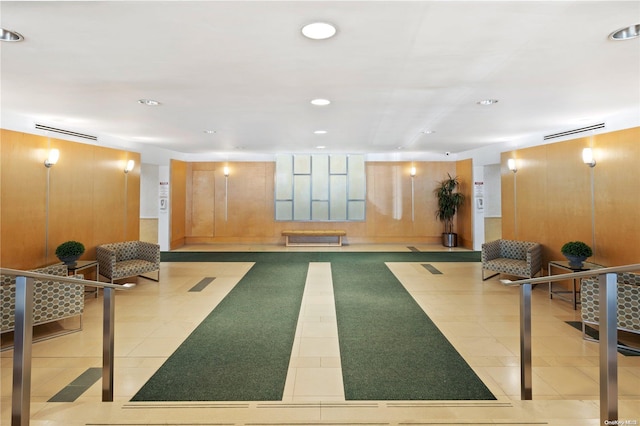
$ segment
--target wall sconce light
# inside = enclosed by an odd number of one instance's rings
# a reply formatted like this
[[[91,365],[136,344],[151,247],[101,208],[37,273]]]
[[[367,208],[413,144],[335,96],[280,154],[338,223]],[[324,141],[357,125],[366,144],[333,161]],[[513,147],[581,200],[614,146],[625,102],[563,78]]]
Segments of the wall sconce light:
[[[59,159],[60,154],[58,149],[51,149],[49,152],[48,157],[44,162],[45,167],[49,168],[56,164]]]
[[[225,166],[223,169],[224,176],[227,177],[228,177],[230,173],[229,168],[230,167]]]
[[[415,167],[411,167],[410,171],[410,175],[412,178],[416,176],[416,169]]]
[[[132,160],[128,160],[126,166],[124,170],[125,175],[126,174],[133,170],[135,165],[135,161],[131,159]]]
[[[589,167],[593,167],[597,164],[593,156],[593,150],[590,148],[584,148],[582,152],[582,156],[583,162],[589,166]]]
[[[518,172],[517,171],[516,159],[512,158],[510,158],[507,163],[508,167],[508,169],[514,173]]]

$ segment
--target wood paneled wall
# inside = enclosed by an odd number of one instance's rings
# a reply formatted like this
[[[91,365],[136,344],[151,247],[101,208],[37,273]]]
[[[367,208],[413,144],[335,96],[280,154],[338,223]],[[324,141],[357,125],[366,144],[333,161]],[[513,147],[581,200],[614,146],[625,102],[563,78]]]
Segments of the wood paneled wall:
[[[187,192],[191,190],[187,185],[187,163],[176,160],[171,160],[170,167],[170,181],[169,186],[170,196],[170,249],[174,249],[185,244],[185,229],[187,210],[186,211],[187,201]]]
[[[437,201],[433,192],[439,181],[456,172],[456,162],[374,162],[366,164],[367,186],[367,220],[362,222],[275,222],[274,217],[274,184],[275,162],[245,162],[227,163],[217,162],[187,163],[185,167],[186,175],[184,185],[180,181],[185,163],[175,162],[172,166],[172,223],[179,220],[182,200],[174,199],[174,194],[180,185],[186,189],[184,235],[172,232],[172,248],[179,247],[183,236],[185,243],[277,243],[284,242],[280,232],[285,229],[317,229],[338,228],[347,230],[347,241],[353,243],[441,243],[442,224],[435,219]],[[459,221],[458,226],[465,231],[465,240],[472,244],[470,214]],[[414,210],[412,216],[412,182],[410,171],[412,164],[418,169],[413,181]],[[230,167],[230,175],[226,180],[222,171],[225,166]],[[470,162],[462,164],[471,179]]]
[[[565,242],[579,240],[585,242],[594,248],[594,255],[589,261],[608,266],[636,263],[640,262],[640,158],[640,127],[503,153],[501,157],[502,169],[502,238],[541,242],[544,247],[544,261],[563,259],[559,249]],[[593,147],[597,164],[593,169],[582,163],[581,152],[584,147]],[[506,163],[509,158],[517,158],[519,170],[514,174],[508,170]]]
[[[457,214],[456,228],[455,230],[458,234],[458,245],[469,249],[473,249],[473,204],[474,200],[473,195],[474,188],[473,173],[473,164],[471,159],[456,162],[456,170],[460,185],[459,191],[465,195],[465,199]]]
[[[1,129],[0,174],[0,264],[4,267],[22,269],[28,269],[58,262],[54,251],[60,243],[69,240],[78,240],[87,247],[82,259],[95,259],[95,247],[100,244],[118,241],[138,239],[140,202],[140,154]],[[60,149],[60,158],[57,164],[48,169],[43,164],[50,148]],[[125,175],[124,168],[128,159],[133,159],[136,163],[134,170]]]

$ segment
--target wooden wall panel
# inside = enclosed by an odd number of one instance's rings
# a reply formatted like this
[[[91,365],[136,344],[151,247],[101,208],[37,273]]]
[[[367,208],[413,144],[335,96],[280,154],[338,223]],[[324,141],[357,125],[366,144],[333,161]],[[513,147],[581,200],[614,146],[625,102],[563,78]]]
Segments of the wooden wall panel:
[[[216,235],[222,237],[231,237],[238,236],[244,241],[252,237],[272,237],[274,230],[274,207],[273,178],[274,169],[272,163],[249,162],[229,164],[230,174],[227,181],[225,198],[225,178],[223,174],[224,164],[220,163],[216,177]],[[225,202],[226,204],[226,221],[225,218]]]
[[[594,176],[595,210],[595,262],[610,266],[636,263],[640,262],[640,167],[640,127],[625,131],[614,132],[594,138],[594,150],[597,164],[593,170]]]
[[[436,219],[436,211],[438,207],[438,201],[433,191],[439,186],[439,182],[448,177],[447,175],[456,176],[457,172],[455,163],[449,162],[417,162],[413,164],[416,168],[416,176],[414,180],[416,198],[415,203],[415,211],[416,221],[414,225],[414,235],[424,239],[425,242],[434,242],[441,243],[442,240],[443,224]]]
[[[48,152],[49,140],[44,137],[29,137],[25,134],[2,130],[0,148],[0,263],[3,267],[24,269],[45,264],[46,218],[46,189],[47,171],[43,164]]]
[[[354,243],[387,243],[394,242],[437,243],[441,241],[442,224],[435,219],[437,201],[433,193],[438,181],[456,172],[455,163],[447,162],[431,162],[414,163],[418,173],[414,179],[414,221],[411,220],[411,162],[367,163],[367,220],[362,222],[294,222],[274,220],[274,184],[275,162],[257,163],[248,162],[228,163],[209,162],[205,163],[189,163],[186,167],[186,243],[205,243],[226,242],[249,243],[277,243],[285,241],[280,231],[291,228],[304,229],[338,228],[347,230],[346,241]],[[197,231],[199,223],[214,224],[214,232],[211,237]],[[222,171],[225,164],[231,168],[225,200],[225,179]],[[206,203],[204,220],[195,213],[200,202]],[[214,195],[214,220],[208,219],[210,206],[208,199]],[[207,171],[207,179],[201,179],[203,171]],[[225,221],[225,201],[227,205],[227,216]]]
[[[187,200],[186,187],[187,189],[187,163],[176,160],[171,160],[170,165],[170,209],[171,213],[170,224],[170,249],[178,248],[184,244],[186,235],[186,222]]]
[[[544,253],[547,259],[564,259],[559,250],[565,242],[578,240],[583,241],[592,246],[591,215],[590,177],[592,170],[581,161],[581,150],[587,143],[584,138],[563,142],[544,146],[546,152],[545,159],[546,169],[538,172],[544,173],[546,184],[546,192],[537,204],[543,207],[545,230],[542,239],[546,241]],[[529,237],[534,238],[535,234]]]
[[[456,227],[453,231],[458,233],[458,242],[459,246],[471,249],[473,248],[473,207],[474,197],[473,165],[472,160],[470,159],[456,162],[456,174],[459,179],[460,185],[459,191],[465,195],[465,201],[458,211],[456,221]]]
[[[141,195],[140,191],[141,185],[141,158],[139,153],[133,153],[129,152],[124,154],[123,165],[130,159],[135,161],[135,168],[126,175],[126,197],[127,201],[126,206],[126,219],[125,240],[139,240],[140,236],[140,205]],[[124,173],[124,166],[121,171]]]
[[[56,263],[58,260],[55,255],[55,250],[58,245],[69,240],[79,241],[86,245],[94,239],[94,217],[86,212],[95,212],[93,202],[94,159],[93,146],[61,141],[56,144],[61,153],[58,163],[50,169],[49,239],[48,256],[46,264]],[[121,228],[124,220],[123,200],[121,198],[119,205],[121,213]],[[90,256],[90,251],[83,256]],[[125,235],[121,234],[121,238]]]
[[[215,225],[214,219],[215,205],[215,170],[193,170],[190,179],[192,183],[191,202],[191,209],[189,217],[191,222],[190,236],[213,237]]]
[[[95,247],[100,244],[127,239],[138,239],[139,227],[140,195],[139,169],[140,155],[135,153],[12,131],[2,130],[1,158],[0,229],[1,233],[0,264],[8,268],[28,269],[58,262],[54,249],[62,242],[72,239],[82,242],[87,247],[82,259],[95,259]],[[43,164],[50,147],[60,149],[60,158],[57,164],[48,169],[49,180],[49,201],[47,205],[47,169]],[[129,173],[126,192],[124,168],[127,158],[134,159],[138,167]],[[125,191],[128,196],[125,209]],[[128,228],[125,236],[125,222]]]
[[[595,255],[588,260],[607,266],[635,263],[640,259],[640,224],[638,212],[640,208],[640,169],[636,166],[640,160],[640,127],[619,131],[503,153],[501,157],[502,169],[502,238],[537,241],[543,244],[544,263],[556,259],[564,259],[559,250],[566,241],[582,240],[593,247]],[[581,157],[582,148],[594,146],[597,165],[593,169],[584,164]],[[515,177],[506,168],[507,158],[518,157],[519,167]],[[590,197],[592,181],[594,198]],[[514,198],[517,208],[514,215]]]
[[[502,238],[511,240],[516,239],[515,224],[515,213],[516,209],[515,204],[516,200],[517,176],[507,168],[507,163],[508,159],[513,158],[520,162],[517,153],[511,152],[506,152],[501,154],[501,198]]]

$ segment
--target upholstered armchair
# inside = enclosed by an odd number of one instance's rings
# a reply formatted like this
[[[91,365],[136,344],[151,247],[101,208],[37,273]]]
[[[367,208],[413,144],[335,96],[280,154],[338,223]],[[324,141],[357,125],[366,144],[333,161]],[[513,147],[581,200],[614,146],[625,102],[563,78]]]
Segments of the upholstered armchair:
[[[617,328],[629,332],[640,334],[640,274],[634,273],[618,273],[617,278]],[[598,277],[582,279],[580,291],[583,337],[587,340],[592,340],[586,333],[586,325],[599,325],[599,286]],[[638,348],[634,348],[635,351],[640,351]]]
[[[52,278],[48,280],[34,279],[33,294],[33,326],[73,317],[82,315],[84,308],[84,285],[59,282]],[[14,331],[15,326],[16,276],[0,275],[0,291],[1,311],[0,332]],[[57,264],[32,270],[31,272],[67,277],[67,266],[63,264]],[[80,320],[80,327],[74,331],[80,330],[82,325]]]
[[[542,268],[542,247],[539,243],[501,239],[482,244],[481,254],[482,270],[482,277],[483,281],[502,273],[524,278],[531,278],[541,272]],[[496,272],[496,273],[485,278],[485,270]]]
[[[158,244],[140,241],[128,241],[100,245],[96,247],[97,258],[100,274],[109,279],[112,283],[116,280],[129,277],[142,275],[151,272],[157,271],[157,279],[146,276],[145,277],[159,282],[160,274],[160,248]]]

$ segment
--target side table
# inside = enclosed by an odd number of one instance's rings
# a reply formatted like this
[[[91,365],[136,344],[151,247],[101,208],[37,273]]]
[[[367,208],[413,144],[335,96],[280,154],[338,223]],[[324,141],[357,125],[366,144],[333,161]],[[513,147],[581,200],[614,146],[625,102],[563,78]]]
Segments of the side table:
[[[78,260],[75,266],[67,266],[68,274],[70,275],[77,276],[78,272],[89,268],[95,267],[96,271],[96,281],[99,280],[99,265],[97,260]],[[95,297],[98,298],[98,289],[97,287],[90,293],[94,293]]]
[[[567,301],[572,302],[575,311],[579,302],[577,295],[579,295],[580,291],[577,286],[579,279],[573,278],[572,290],[557,290],[553,289],[553,283],[549,281],[549,298],[552,299],[555,294],[558,298]],[[567,260],[558,260],[548,262],[548,275],[552,275],[552,268],[560,269],[564,271],[572,272],[576,272],[594,270],[603,268],[604,266],[588,262],[583,262],[583,268],[572,268]],[[563,297],[562,294],[567,294],[572,293],[572,298],[570,299]]]

